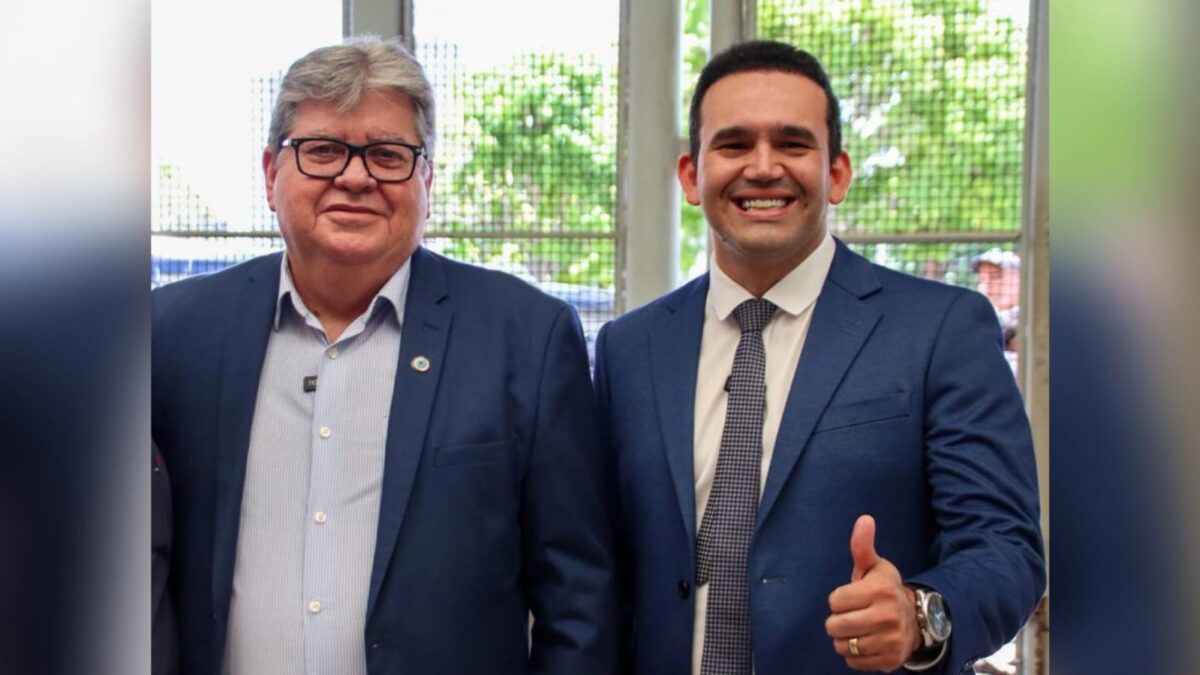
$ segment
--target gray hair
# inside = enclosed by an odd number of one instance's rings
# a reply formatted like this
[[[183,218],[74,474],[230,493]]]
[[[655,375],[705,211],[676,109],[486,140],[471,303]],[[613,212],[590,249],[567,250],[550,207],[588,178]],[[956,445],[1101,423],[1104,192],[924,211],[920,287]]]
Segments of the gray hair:
[[[435,104],[432,87],[422,67],[402,44],[396,39],[383,40],[376,36],[363,36],[348,39],[344,44],[316,49],[293,63],[285,75],[273,109],[267,144],[273,154],[279,151],[282,140],[291,132],[297,107],[305,101],[316,100],[332,104],[340,113],[351,110],[369,90],[386,89],[406,94],[414,104],[418,132],[429,157],[433,156],[436,141],[435,120]]]

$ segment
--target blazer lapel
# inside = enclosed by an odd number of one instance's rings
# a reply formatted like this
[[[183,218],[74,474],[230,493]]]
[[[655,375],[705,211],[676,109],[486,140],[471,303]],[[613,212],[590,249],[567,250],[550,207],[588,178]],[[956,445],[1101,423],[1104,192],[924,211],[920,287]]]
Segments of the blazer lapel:
[[[228,306],[229,327],[224,332],[217,422],[216,473],[216,515],[213,548],[213,599],[217,614],[219,635],[224,635],[224,624],[228,615],[247,456],[260,376],[271,331],[278,292],[282,252],[255,261]]]
[[[816,304],[803,350],[790,388],[756,522],[756,530],[764,522],[809,440],[816,423],[826,408],[841,381],[881,316],[880,312],[860,299],[880,289],[870,262],[851,251],[839,241],[830,271]]]
[[[367,616],[372,613],[398,537],[425,441],[452,321],[452,311],[449,305],[444,261],[421,247],[411,257],[412,270],[406,302],[396,380],[391,402],[377,537],[369,590]],[[430,365],[426,371],[419,371],[412,364],[417,357],[424,357]]]
[[[658,329],[649,335],[652,377],[664,447],[684,525],[691,541],[696,537],[693,439],[695,398],[697,371],[709,277],[705,275],[674,294],[665,304],[664,316],[659,319]]]

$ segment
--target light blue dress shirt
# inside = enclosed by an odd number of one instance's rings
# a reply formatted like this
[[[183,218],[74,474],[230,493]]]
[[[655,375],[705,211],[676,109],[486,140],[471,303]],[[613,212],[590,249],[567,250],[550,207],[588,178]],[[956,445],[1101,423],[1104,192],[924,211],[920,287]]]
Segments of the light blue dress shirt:
[[[284,255],[275,319],[260,377],[245,477],[223,672],[232,675],[350,675],[366,673],[364,629],[379,510],[389,412],[395,380],[410,267],[407,262],[386,282],[363,313],[331,345],[317,317],[305,305],[294,284]]]

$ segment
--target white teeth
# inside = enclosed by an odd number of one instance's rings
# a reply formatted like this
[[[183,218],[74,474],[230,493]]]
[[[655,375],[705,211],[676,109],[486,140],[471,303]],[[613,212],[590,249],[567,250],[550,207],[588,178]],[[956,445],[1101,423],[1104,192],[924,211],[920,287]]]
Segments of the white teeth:
[[[786,200],[781,198],[775,198],[773,199],[745,199],[740,201],[740,205],[743,210],[764,209],[768,209],[781,208],[786,205]]]

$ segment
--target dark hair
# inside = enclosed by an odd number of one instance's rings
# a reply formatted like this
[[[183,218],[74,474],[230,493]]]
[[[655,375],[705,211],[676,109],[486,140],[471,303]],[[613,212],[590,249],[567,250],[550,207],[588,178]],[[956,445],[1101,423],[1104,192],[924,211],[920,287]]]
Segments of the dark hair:
[[[689,113],[689,150],[694,160],[698,155],[700,143],[701,105],[704,96],[712,85],[726,76],[746,72],[780,72],[800,75],[813,81],[821,87],[826,97],[826,122],[828,131],[830,159],[836,158],[842,152],[841,125],[839,104],[833,92],[827,75],[818,60],[812,54],[781,42],[756,40],[739,43],[714,56],[705,66],[701,72],[691,101]]]

